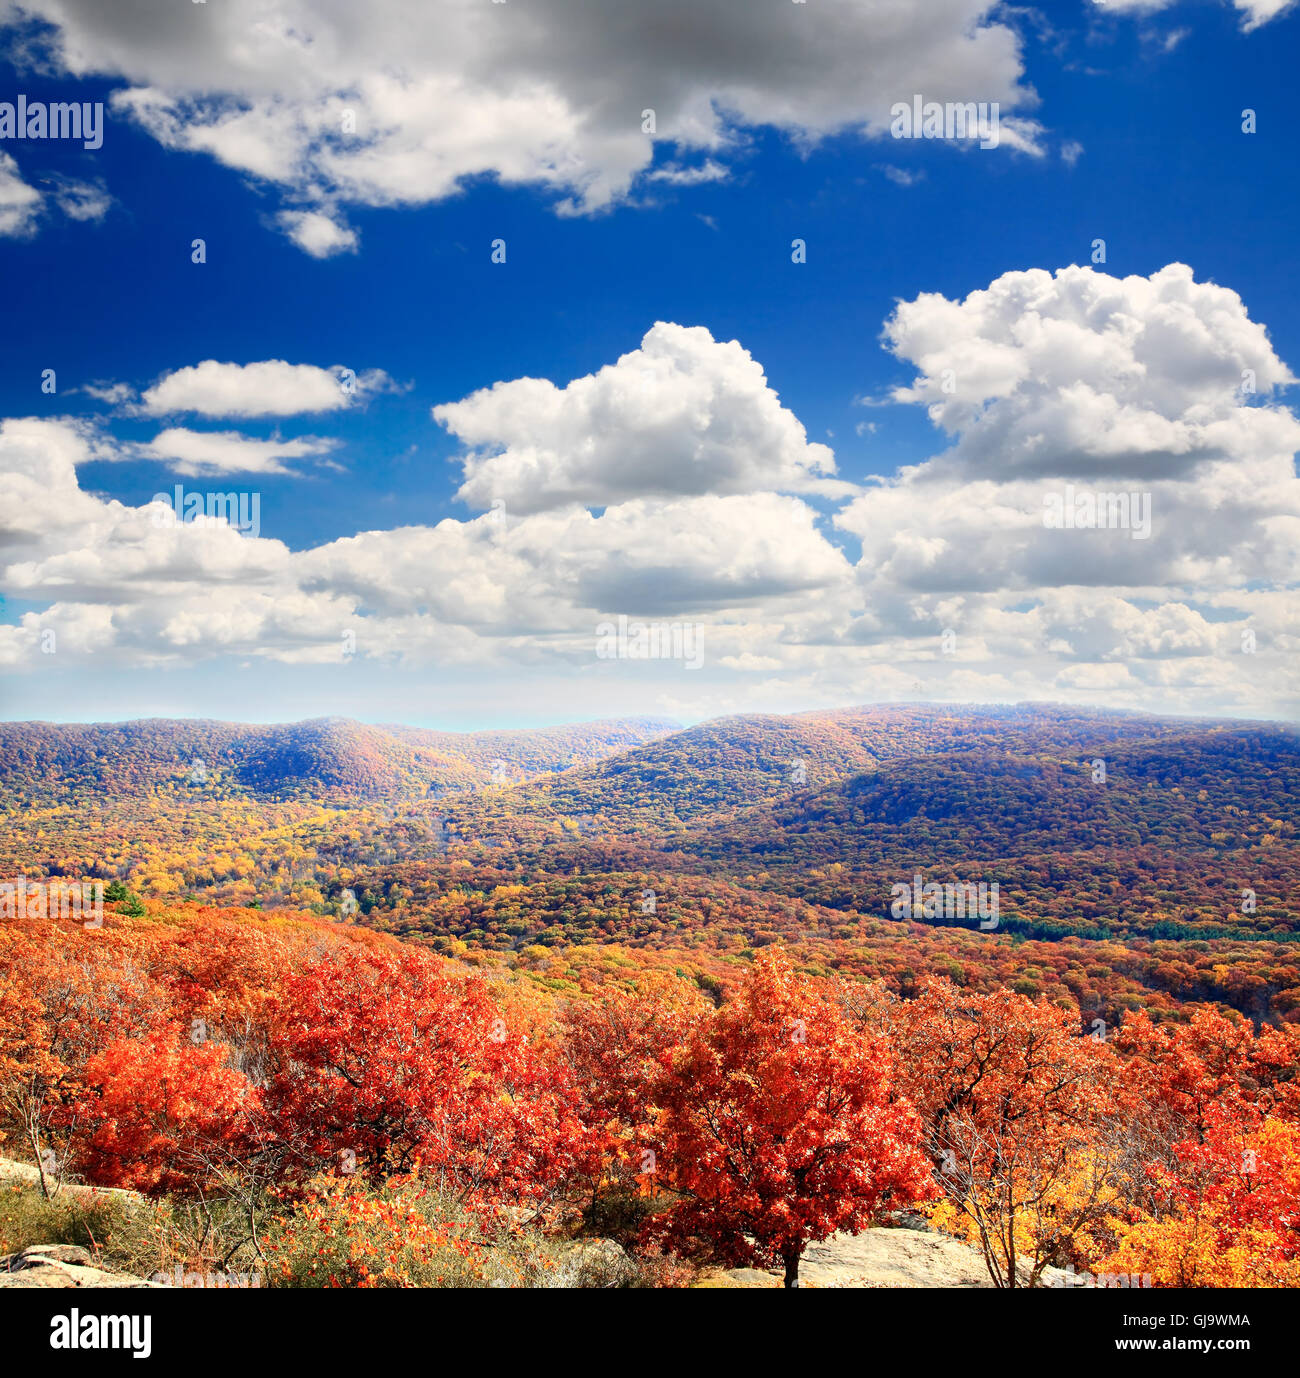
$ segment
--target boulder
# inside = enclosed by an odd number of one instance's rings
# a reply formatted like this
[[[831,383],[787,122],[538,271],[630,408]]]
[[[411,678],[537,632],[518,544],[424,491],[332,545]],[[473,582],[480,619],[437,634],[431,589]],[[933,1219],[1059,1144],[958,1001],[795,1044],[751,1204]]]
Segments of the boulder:
[[[989,1288],[993,1287],[981,1251],[935,1230],[924,1221],[924,1228],[907,1228],[896,1216],[894,1227],[871,1227],[856,1235],[838,1233],[821,1242],[808,1244],[800,1268],[800,1286],[816,1288]],[[729,1287],[782,1286],[781,1274],[750,1269],[736,1269],[705,1275],[704,1285]],[[1046,1287],[1089,1286],[1090,1280],[1051,1267],[1044,1272],[1040,1285]]]
[[[635,1274],[635,1266],[621,1246],[613,1240],[599,1238],[577,1240],[566,1250],[548,1280],[548,1286],[558,1288],[615,1288],[627,1285]]]
[[[147,1281],[131,1275],[114,1272],[97,1267],[90,1252],[81,1246],[61,1244],[32,1245],[16,1253],[0,1257],[0,1289],[17,1288],[150,1288],[164,1285]]]

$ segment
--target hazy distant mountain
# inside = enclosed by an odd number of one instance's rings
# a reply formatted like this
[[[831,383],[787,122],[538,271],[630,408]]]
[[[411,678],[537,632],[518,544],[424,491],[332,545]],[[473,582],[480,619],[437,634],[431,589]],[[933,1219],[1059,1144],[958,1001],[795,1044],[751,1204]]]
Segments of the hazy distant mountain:
[[[67,798],[89,790],[110,798],[181,789],[200,779],[209,793],[275,797],[306,794],[358,799],[427,797],[430,793],[524,780],[542,773],[595,762],[673,731],[678,725],[670,720],[643,718],[603,721],[535,730],[451,733],[401,726],[373,726],[337,717],[283,725],[256,725],[204,720],[155,719],[101,724],[0,723],[0,773],[12,797]]]
[[[660,718],[609,721],[531,731],[457,734],[329,719],[274,727],[171,720],[64,726],[36,723],[0,724],[0,777],[6,784],[0,868],[120,878],[151,892],[208,894],[228,903],[330,908],[351,888],[365,921],[427,938],[463,937],[506,949],[535,939],[677,941],[691,933],[751,935],[778,914],[777,931],[801,931],[803,902],[826,914],[888,918],[892,887],[917,875],[1000,886],[1001,931],[1037,937],[1115,935],[1278,938],[1300,932],[1300,739],[1291,725],[1155,717],[1047,704],[963,707],[902,704],[777,716],[733,716],[682,729]],[[1300,971],[1268,981],[1300,1008]],[[643,889],[657,896],[652,912],[637,909]],[[317,800],[339,813],[323,818]]]
[[[1176,732],[1153,720],[1129,720],[1123,734],[1104,739],[1095,720],[1091,728],[1048,721],[1036,729],[1010,734],[996,746],[986,742],[890,762],[817,788],[785,795],[691,833],[687,847],[740,865],[808,865],[834,860],[849,864],[910,860],[922,865],[957,859],[967,862],[1095,849],[1165,848],[1186,860],[1202,852],[1232,850],[1266,834],[1290,835],[1300,814],[1300,739],[1292,728],[1269,724],[1226,725],[1178,721]]]
[[[873,772],[889,763],[946,753],[969,757],[990,753],[996,758],[1045,755],[1062,761],[1101,756],[1120,743],[1179,739],[1190,733],[1222,732],[1243,725],[1046,705],[964,706],[903,704],[874,706],[786,715],[753,715],[719,718],[664,736],[557,779],[541,780],[510,802],[515,812],[565,814],[599,811],[608,822],[634,821],[654,827],[696,822],[716,813],[728,818],[737,809],[820,790],[865,771]]]

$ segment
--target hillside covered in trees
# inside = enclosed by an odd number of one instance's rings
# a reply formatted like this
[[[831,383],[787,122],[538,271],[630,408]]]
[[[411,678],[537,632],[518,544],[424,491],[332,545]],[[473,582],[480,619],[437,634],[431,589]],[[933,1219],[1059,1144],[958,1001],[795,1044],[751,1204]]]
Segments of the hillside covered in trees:
[[[780,717],[725,718],[677,731],[646,721],[462,736],[328,722],[278,728],[153,722],[102,727],[8,724],[0,732],[8,779],[2,863],[13,874],[117,880],[146,898],[307,910],[349,919],[446,952],[475,949],[512,956],[602,942],[698,952],[723,964],[779,939],[823,969],[889,976],[899,986],[941,961],[982,981],[1007,980],[1111,1016],[1127,1004],[1172,1009],[1185,1000],[1219,1001],[1261,1020],[1293,1018],[1300,1003],[1296,940],[1300,933],[1300,738],[1286,725],[1183,720],[1035,705],[970,710],[902,705]],[[912,906],[898,914],[897,887],[927,884],[997,887],[997,920]],[[1066,982],[1051,973],[1068,957],[1079,973]]]
[[[268,728],[215,723],[7,724],[0,731],[6,794],[1,863],[12,879],[0,929],[0,1153],[23,1157],[51,1175],[129,1188],[165,1202],[167,1229],[132,1243],[133,1256],[211,1265],[215,1237],[195,1203],[221,1201],[220,1247],[278,1285],[531,1281],[584,1238],[616,1239],[628,1283],[680,1286],[708,1268],[754,1263],[795,1274],[807,1243],[905,1209],[980,1249],[997,1286],[1032,1285],[1049,1267],[1150,1276],[1159,1285],[1294,1285],[1297,1281],[1297,1041],[1300,1036],[1300,738],[1286,725],[1169,719],[1041,705],[962,709],[902,705],[780,717],[725,718],[684,729],[648,720],[460,736],[332,721]],[[759,1153],[765,1168],[742,1205],[708,1142],[734,1115],[762,1130],[724,1155]],[[13,894],[103,884],[103,922],[16,902]],[[840,1108],[792,1158],[788,1136],[819,1086]],[[817,1158],[818,1146],[860,1144],[865,1123],[878,1135],[860,1161]]]
[[[1140,1286],[1292,1286],[1300,1283],[1300,1238],[1294,1208],[1300,1185],[1300,1022],[1261,1027],[1202,1005],[1177,1022],[1130,1013],[1113,1029],[1086,1026],[1070,1006],[932,976],[900,998],[887,985],[803,974],[778,945],[713,980],[689,960],[668,971],[617,945],[573,949],[543,970],[486,956],[452,962],[350,924],[291,913],[239,915],[194,905],[113,903],[102,927],[25,917],[0,926],[0,1122],[7,1152],[28,1155],[39,1185],[0,1197],[0,1245],[14,1249],[50,1223],[143,1274],[230,1269],[267,1287],[541,1285],[559,1267],[580,1285],[682,1286],[721,1266],[776,1267],[793,1284],[808,1244],[900,1212],[916,1212],[977,1250],[995,1287],[1035,1287],[1049,1267]],[[58,1207],[60,1186],[77,1179],[155,1201],[144,1214],[118,1196]]]
[[[0,723],[0,773],[11,793],[24,803],[182,795],[199,786],[207,798],[261,798],[418,799],[434,793],[522,779],[598,760],[671,731],[677,725],[667,719],[630,719],[527,731],[448,733],[401,726],[373,726],[344,719],[328,718],[293,724],[265,725],[165,719],[93,724]]]

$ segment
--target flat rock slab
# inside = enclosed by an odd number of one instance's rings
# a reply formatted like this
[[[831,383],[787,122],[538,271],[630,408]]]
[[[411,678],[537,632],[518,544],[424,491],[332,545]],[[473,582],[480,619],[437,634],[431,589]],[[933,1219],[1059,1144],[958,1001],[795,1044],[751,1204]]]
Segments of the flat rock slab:
[[[134,1276],[107,1271],[96,1266],[90,1253],[80,1246],[59,1244],[33,1246],[0,1258],[0,1289],[13,1288],[153,1288],[161,1285]]]
[[[992,1283],[980,1252],[956,1239],[932,1231],[903,1228],[870,1228],[856,1235],[838,1234],[808,1246],[800,1267],[800,1285],[815,1288],[992,1288]],[[711,1274],[701,1280],[704,1287],[782,1287],[782,1274],[744,1267]],[[1058,1269],[1047,1269],[1041,1284],[1045,1286],[1065,1286],[1068,1275]]]
[[[121,1188],[101,1187],[63,1182],[54,1199],[68,1198],[80,1201],[107,1200],[132,1208],[144,1202],[145,1198],[135,1191]],[[0,1182],[16,1183],[39,1190],[40,1182],[40,1172],[36,1166],[0,1155]]]

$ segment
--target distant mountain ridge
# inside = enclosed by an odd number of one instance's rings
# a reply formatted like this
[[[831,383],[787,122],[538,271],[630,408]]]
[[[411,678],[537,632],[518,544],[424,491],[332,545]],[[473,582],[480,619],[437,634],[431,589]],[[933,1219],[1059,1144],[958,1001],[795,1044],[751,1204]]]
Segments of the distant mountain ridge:
[[[382,797],[414,799],[449,790],[473,789],[494,782],[509,783],[597,761],[680,728],[670,719],[632,718],[528,730],[451,733],[398,725],[370,725],[338,717],[287,724],[244,724],[214,720],[148,719],[118,723],[60,724],[37,722],[0,722],[0,773],[11,794],[44,800],[71,797],[89,789],[112,797],[182,790],[198,777],[210,793],[278,797],[308,794],[364,800]]]
[[[1230,727],[1192,726],[1174,734],[1133,735],[1082,749],[1078,740],[1057,743],[1047,736],[1007,744],[1006,749],[948,750],[900,760],[755,807],[734,818],[711,823],[690,838],[691,847],[742,866],[777,862],[806,867],[831,858],[875,863],[891,858],[989,860],[1036,853],[1107,848],[1167,847],[1185,856],[1203,850],[1229,851],[1274,828],[1278,836],[1291,833],[1300,814],[1300,737],[1284,726],[1246,724]]]
[[[990,753],[1003,758],[1040,757],[1048,747],[1057,760],[1102,752],[1113,746],[1251,729],[1275,737],[1295,730],[1276,724],[1180,719],[1051,704],[1010,705],[883,704],[782,715],[755,714],[720,717],[685,728],[670,718],[633,717],[543,728],[459,733],[330,717],[285,724],[247,724],[220,720],[163,718],[101,723],[0,722],[0,773],[12,797],[54,802],[88,790],[110,797],[184,791],[198,773],[208,797],[299,798],[412,801],[494,786],[527,786],[511,793],[511,810],[555,816],[600,810],[612,822],[635,819],[672,830],[837,784],[912,758]]]
[[[915,878],[1000,883],[1003,930],[1029,935],[1134,933],[1289,937],[1299,932],[1300,733],[1286,723],[1170,718],[1027,703],[1003,708],[899,705],[825,713],[713,720],[558,776],[447,800],[447,821],[458,838],[497,838],[502,854],[543,870],[589,874],[604,869],[703,874],[845,912],[886,917],[893,885]]]
[[[1160,717],[1052,704],[972,706],[895,704],[788,715],[736,715],[684,727],[649,717],[528,731],[455,734],[330,719],[274,726],[163,720],[94,725],[0,724],[0,778],[5,782],[0,867],[9,873],[118,878],[147,896],[189,894],[222,903],[338,914],[351,891],[360,922],[433,944],[469,941],[502,952],[573,942],[755,944],[808,931],[853,944],[857,926],[899,921],[889,908],[894,886],[915,880],[998,885],[1003,937],[1277,940],[1288,950],[1267,956],[1264,1006],[1229,962],[1220,981],[1240,1009],[1300,1006],[1300,759],[1300,736],[1292,724]],[[868,948],[844,960],[871,970]],[[1165,972],[1168,989],[1193,978]]]
[[[600,811],[610,823],[655,821],[659,827],[693,826],[713,814],[726,819],[738,811],[833,786],[865,772],[872,773],[917,757],[954,756],[1036,757],[1048,752],[1058,760],[1096,757],[1121,746],[1246,731],[1295,742],[1294,730],[1278,724],[1251,724],[1231,720],[1181,719],[1050,704],[1030,703],[1004,706],[890,704],[782,715],[743,715],[713,719],[639,745],[614,757],[529,785],[510,806],[521,812],[553,815]]]

